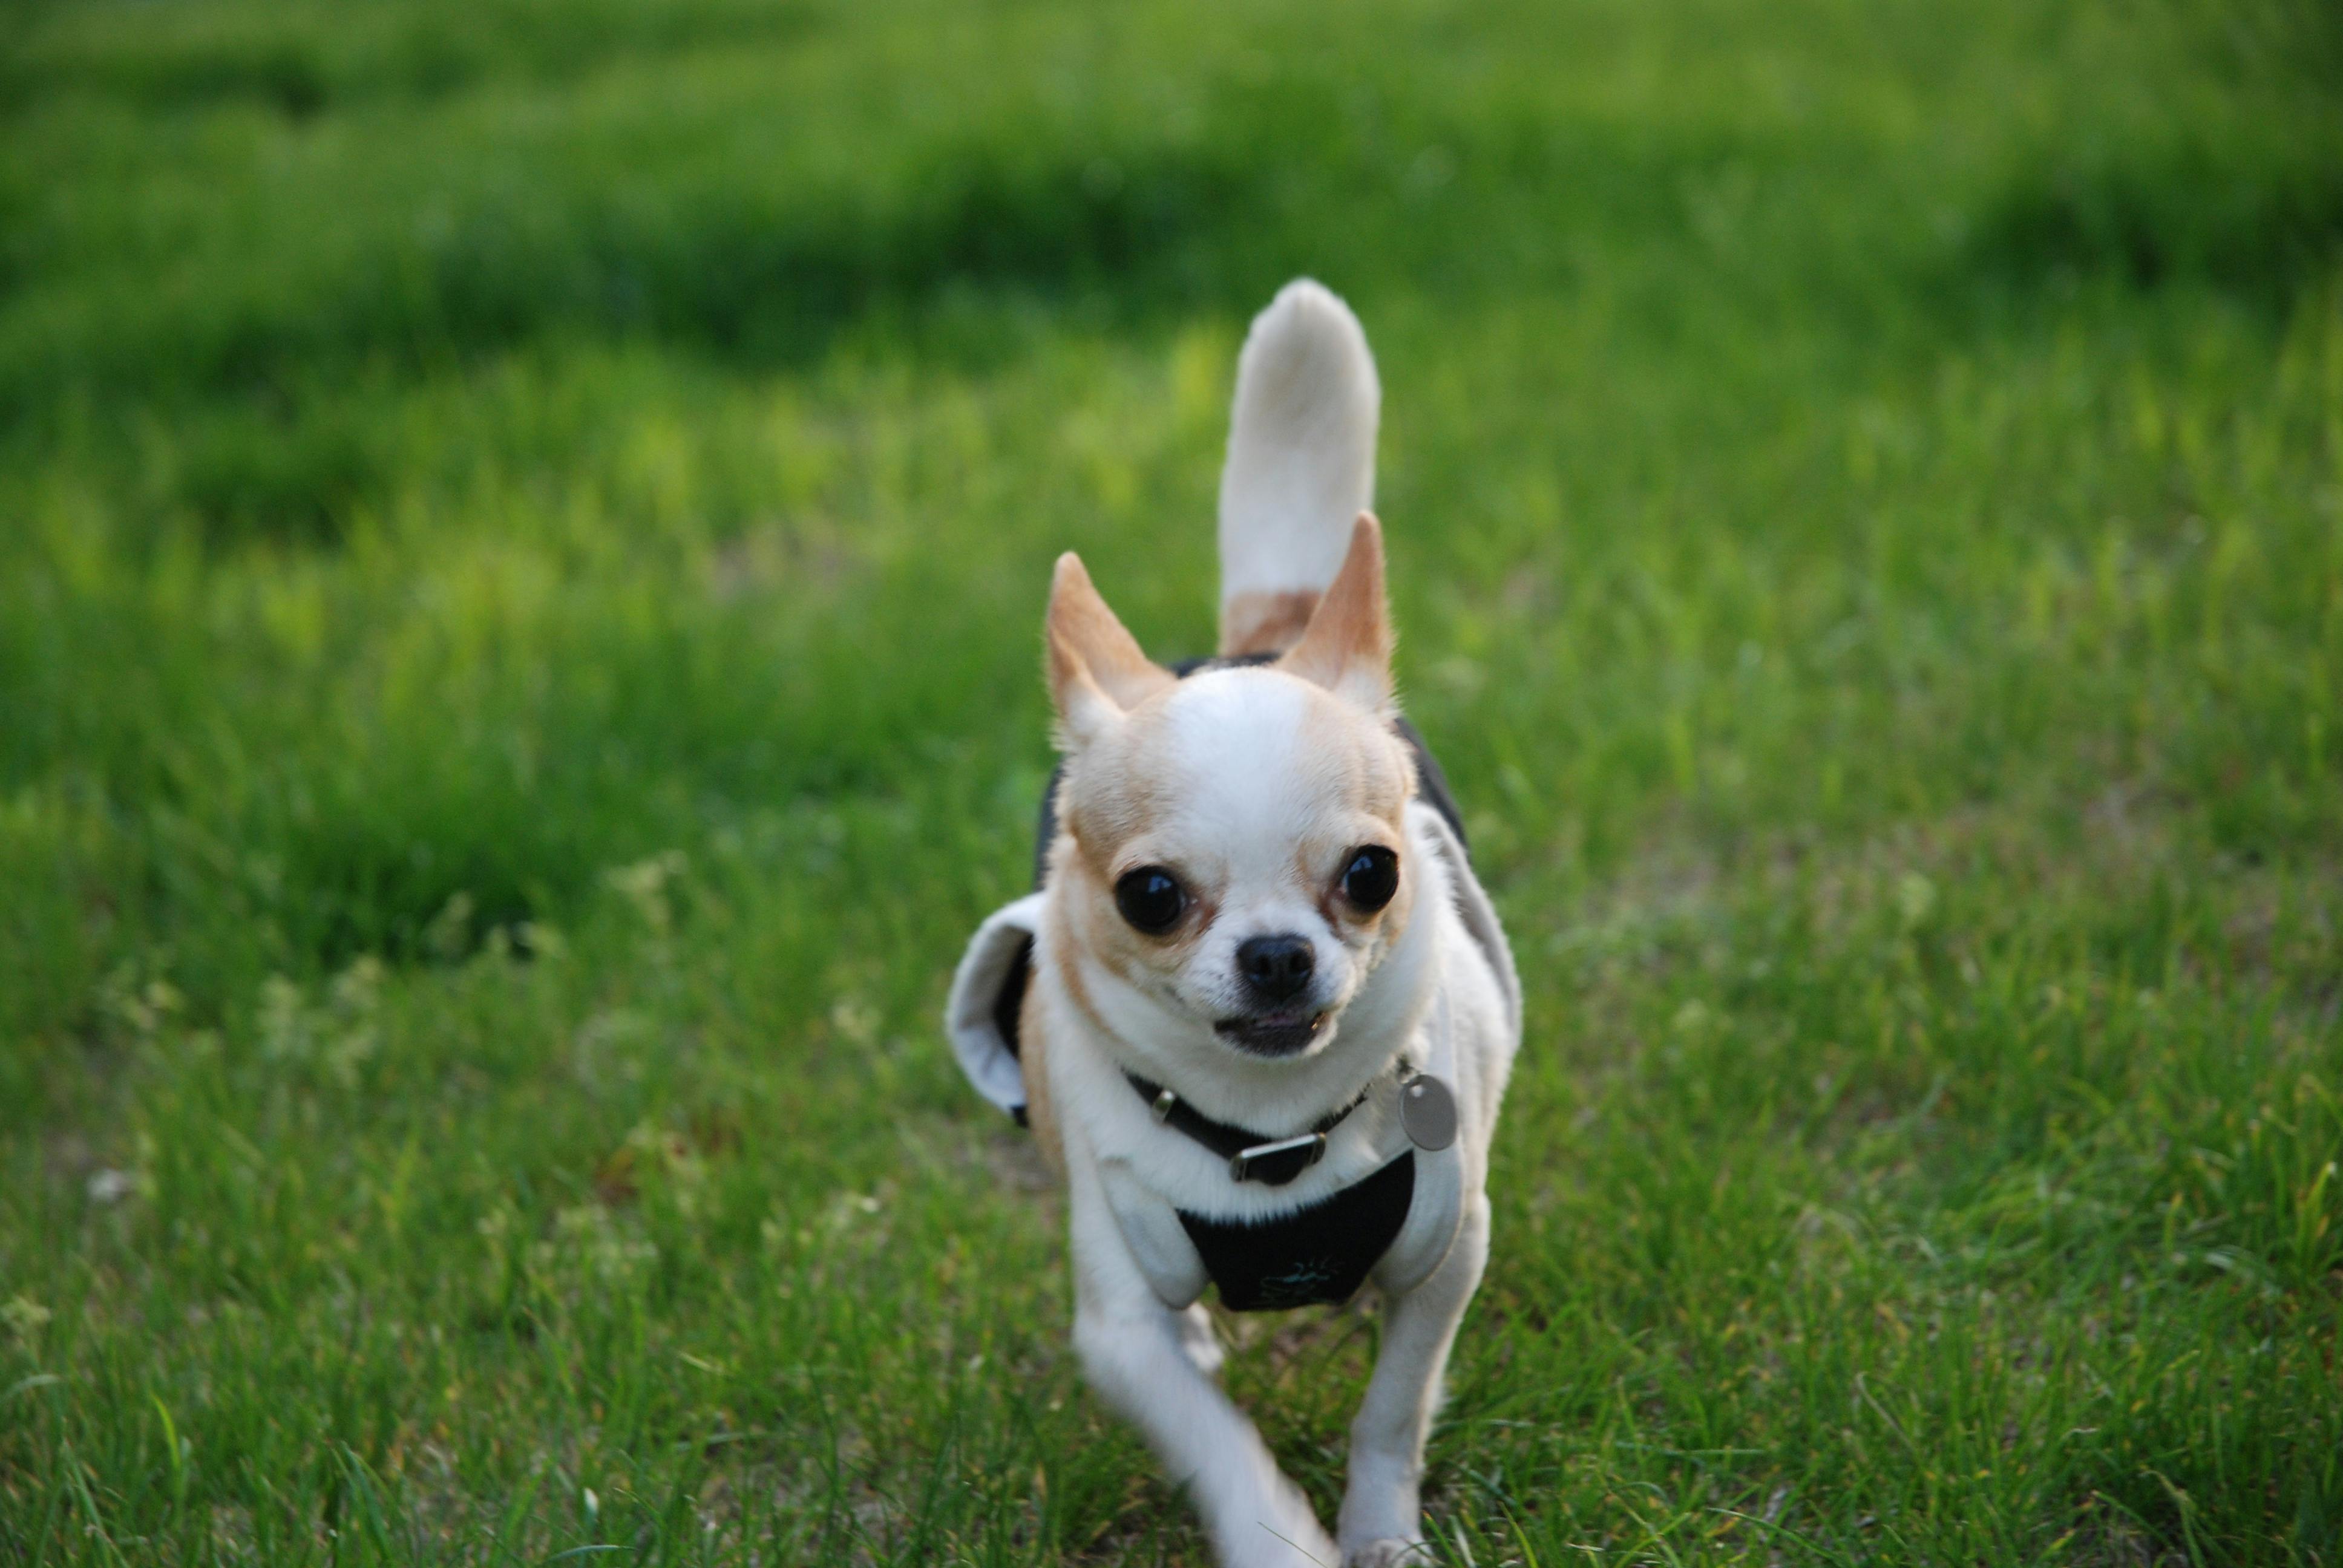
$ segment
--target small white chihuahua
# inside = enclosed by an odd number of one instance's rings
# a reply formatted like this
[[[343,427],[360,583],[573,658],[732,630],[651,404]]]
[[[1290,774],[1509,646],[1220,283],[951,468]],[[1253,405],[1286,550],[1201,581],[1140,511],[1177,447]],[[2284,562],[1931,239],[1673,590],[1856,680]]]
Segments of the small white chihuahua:
[[[947,1022],[959,1059],[981,1093],[1029,1123],[1069,1190],[1079,1354],[1098,1393],[1141,1429],[1172,1477],[1189,1488],[1230,1568],[1428,1562],[1418,1502],[1424,1444],[1452,1342],[1488,1254],[1487,1151],[1522,1025],[1518,981],[1503,930],[1469,863],[1444,782],[1394,706],[1382,539],[1369,506],[1381,390],[1363,332],[1343,302],[1313,282],[1296,281],[1255,320],[1242,354],[1220,506],[1221,657],[1174,670],[1149,661],[1071,552],[1058,560],[1047,617],[1047,669],[1063,763],[1044,809],[1040,890],[984,922],[956,974]],[[1209,1282],[1236,1312],[1344,1301],[1372,1278],[1386,1302],[1379,1358],[1355,1420],[1336,1545],[1216,1380],[1222,1352],[1199,1298]]]

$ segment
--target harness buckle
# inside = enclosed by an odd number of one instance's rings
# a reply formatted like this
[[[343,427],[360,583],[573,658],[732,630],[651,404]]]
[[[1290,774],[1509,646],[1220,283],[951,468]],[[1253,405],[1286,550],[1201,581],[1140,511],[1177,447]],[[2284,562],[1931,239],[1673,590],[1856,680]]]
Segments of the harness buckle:
[[[1309,1156],[1301,1162],[1300,1170],[1313,1166],[1323,1157],[1328,1138],[1323,1131],[1312,1131],[1289,1139],[1252,1146],[1240,1151],[1230,1159],[1229,1169],[1232,1180],[1242,1182],[1248,1180],[1251,1167],[1255,1161],[1307,1151]]]

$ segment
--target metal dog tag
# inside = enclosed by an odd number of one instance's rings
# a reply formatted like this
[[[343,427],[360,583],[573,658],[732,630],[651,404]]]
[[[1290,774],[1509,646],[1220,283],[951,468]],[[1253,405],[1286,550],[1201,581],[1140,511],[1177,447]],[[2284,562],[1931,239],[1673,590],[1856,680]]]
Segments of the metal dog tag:
[[[1443,1150],[1454,1142],[1458,1130],[1458,1113],[1452,1092],[1442,1080],[1426,1074],[1418,1074],[1403,1085],[1399,1104],[1403,1129],[1415,1146],[1430,1152]]]

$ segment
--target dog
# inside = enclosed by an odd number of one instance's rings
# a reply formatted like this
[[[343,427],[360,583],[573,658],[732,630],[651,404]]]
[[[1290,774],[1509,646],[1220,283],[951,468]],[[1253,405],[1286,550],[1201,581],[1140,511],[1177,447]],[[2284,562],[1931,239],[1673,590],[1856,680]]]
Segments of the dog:
[[[1071,552],[1057,560],[1045,621],[1046,673],[1061,764],[1044,807],[1037,890],[984,921],[958,969],[946,1019],[957,1057],[980,1092],[1028,1124],[1069,1195],[1077,1354],[1097,1395],[1141,1430],[1171,1477],[1187,1489],[1228,1568],[1372,1567],[1429,1559],[1419,1507],[1424,1449],[1451,1346],[1488,1257],[1487,1153],[1521,1030],[1521,990],[1503,930],[1471,865],[1445,780],[1396,708],[1381,528],[1370,510],[1381,388],[1363,329],[1339,297],[1306,278],[1288,286],[1255,320],[1242,350],[1219,512],[1222,582],[1220,656],[1172,668],[1149,659]],[[1343,1301],[1370,1281],[1383,1301],[1380,1353],[1351,1431],[1347,1479],[1333,1540],[1216,1379],[1222,1353],[1200,1297],[1210,1283],[1232,1311]]]

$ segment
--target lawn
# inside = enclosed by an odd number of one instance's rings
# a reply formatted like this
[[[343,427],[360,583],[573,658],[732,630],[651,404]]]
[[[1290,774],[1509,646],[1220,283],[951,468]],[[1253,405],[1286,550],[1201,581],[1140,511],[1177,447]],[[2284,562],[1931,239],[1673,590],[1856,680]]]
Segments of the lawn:
[[[1446,762],[1529,989],[1529,1034],[1494,1157],[1495,1257],[1461,1340],[1426,1496],[1451,1563],[2343,1563],[2343,20],[2316,0],[1829,0],[1092,6],[591,0],[26,0],[0,43],[0,1558],[25,1563],[1195,1563],[1203,1556],[1182,1501],[1083,1390],[1070,1352],[1061,1210],[1026,1141],[961,1082],[938,1025],[945,977],[978,919],[1022,890],[1048,750],[1038,628],[1051,558],[1074,547],[1151,649],[1202,651],[1212,630],[1212,509],[1236,347],[1250,313],[1300,272],[1342,290],[1368,325],[1387,386],[1382,483],[1409,710]],[[1233,1389],[1326,1513],[1375,1328],[1359,1309],[1227,1319]]]

